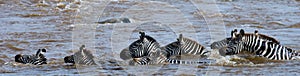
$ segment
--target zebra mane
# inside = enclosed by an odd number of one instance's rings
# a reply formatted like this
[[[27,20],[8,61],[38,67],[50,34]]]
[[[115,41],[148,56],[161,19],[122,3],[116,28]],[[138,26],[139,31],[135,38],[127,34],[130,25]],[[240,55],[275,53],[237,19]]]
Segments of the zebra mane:
[[[257,30],[255,30],[254,33],[255,35],[260,37],[261,38],[265,40],[271,41],[275,43],[280,44],[280,40],[279,42],[278,40],[274,38],[263,34],[259,34]]]

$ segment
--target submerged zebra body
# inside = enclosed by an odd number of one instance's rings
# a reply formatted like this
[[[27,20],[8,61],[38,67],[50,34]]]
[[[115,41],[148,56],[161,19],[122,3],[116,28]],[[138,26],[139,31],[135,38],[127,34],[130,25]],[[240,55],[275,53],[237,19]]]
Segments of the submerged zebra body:
[[[129,45],[129,53],[131,57],[132,57],[135,62],[141,65],[151,64],[155,64],[164,63],[166,59],[167,58],[162,55],[159,43],[153,38],[147,35],[146,36],[144,32],[139,32],[140,36],[140,39],[137,40],[133,42],[133,43]]]
[[[204,49],[206,48],[195,41],[184,37],[183,36],[181,33],[179,36],[179,38],[177,38],[177,41],[171,43],[162,48],[167,54],[165,55],[169,58],[171,56],[181,55],[185,54],[196,55],[203,55],[207,53],[208,53],[208,51]]]
[[[221,56],[222,55],[226,55],[225,53],[227,52],[225,51],[228,46],[229,41],[233,38],[232,37],[234,37],[238,35],[237,29],[233,29],[235,30],[231,31],[231,37],[227,38],[226,38],[220,41],[213,42],[211,45],[211,49],[218,49]],[[280,42],[274,38],[263,34],[259,34],[257,30],[255,30],[254,33],[245,33],[245,35],[254,35],[258,37],[263,40],[271,42],[278,44],[280,44]]]
[[[226,48],[228,44],[228,43],[231,39],[232,36],[236,36],[237,34],[237,29],[233,29],[235,30],[231,31],[231,37],[223,39],[224,40],[217,41],[212,43],[211,45],[211,49],[217,49]],[[276,39],[272,37],[262,34],[258,33],[257,29],[256,31],[255,29],[254,33],[245,33],[245,35],[255,35],[259,37],[259,38],[264,40],[273,42],[279,44],[281,43]]]
[[[27,55],[19,54],[15,56],[15,62],[26,64],[28,63],[32,64],[37,65],[47,64],[47,60],[45,56],[44,55],[46,51],[46,49],[38,49],[37,53],[34,55]]]
[[[297,51],[290,49],[292,48],[285,47],[275,42],[270,41],[262,39],[258,36],[257,35],[253,35],[245,34],[244,30],[242,29],[241,28],[239,35],[238,33],[235,37],[234,35],[230,41],[229,40],[228,46],[226,49],[226,55],[232,55],[237,54],[243,50],[248,51],[257,55],[260,56],[267,58],[271,60],[290,60],[294,58],[295,56],[299,56],[300,54],[296,52]]]
[[[172,59],[167,58],[167,56],[166,56],[168,53],[160,48],[160,46],[158,42],[153,38],[147,35],[146,36],[144,32],[139,32],[140,34],[140,38],[141,39],[137,40],[131,44],[130,43],[129,49],[129,53],[131,57],[132,57],[134,62],[140,65],[157,64],[162,64],[166,63],[175,64],[180,64],[197,63],[205,63],[203,62],[198,62],[188,61],[184,61]]]
[[[85,45],[82,45],[80,48],[80,50],[72,55],[64,57],[64,62],[67,63],[79,64],[90,65],[95,65],[96,64],[93,59],[94,58],[90,51],[88,51],[85,47]]]

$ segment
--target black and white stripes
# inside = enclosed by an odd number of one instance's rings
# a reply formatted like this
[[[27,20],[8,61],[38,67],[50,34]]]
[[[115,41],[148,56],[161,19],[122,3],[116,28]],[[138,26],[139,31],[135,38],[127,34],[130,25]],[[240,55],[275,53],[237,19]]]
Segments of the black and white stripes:
[[[15,62],[26,64],[28,63],[32,64],[37,65],[47,64],[47,60],[44,54],[45,54],[46,50],[47,49],[38,49],[37,53],[34,55],[27,55],[19,54],[15,56]]]
[[[229,41],[228,46],[226,50],[226,54],[229,55],[237,54],[243,50],[248,51],[257,55],[260,56],[273,60],[289,60],[293,59],[294,56],[299,56],[299,52],[298,54],[295,50],[293,50],[287,47],[285,47],[275,42],[270,41],[266,40],[263,39],[256,35],[250,34],[245,34],[244,30],[242,29],[241,29],[239,34],[236,35],[232,37],[233,38]]]
[[[170,56],[179,55],[185,54],[196,55],[203,55],[209,51],[206,51],[204,46],[201,45],[195,41],[187,38],[184,38],[182,34],[181,35],[180,33],[179,38],[176,39],[178,40],[174,42],[169,44],[161,49],[163,49],[163,50],[167,52],[167,55],[165,55],[169,58]]]
[[[163,54],[162,55],[159,43],[157,43],[155,39],[147,35],[146,36],[144,32],[139,32],[140,34],[140,39],[139,39],[135,41],[130,45],[129,46],[129,53],[131,57],[132,57],[135,62],[141,65],[151,64],[155,64],[164,63],[166,59],[166,57],[162,56]]]
[[[177,41],[170,44],[164,47],[160,47],[159,43],[153,38],[147,35],[146,36],[144,32],[139,32],[140,34],[140,39],[132,43],[129,47],[129,51],[130,55],[133,59],[133,61],[140,65],[155,64],[167,63],[174,64],[187,64],[200,63],[204,63],[206,62],[196,61],[185,61],[173,59],[168,58],[173,55],[189,54],[196,55],[202,55],[208,52],[203,50],[206,49],[195,41],[185,38],[182,37],[182,35],[181,33]],[[125,53],[124,51],[123,53]]]
[[[85,47],[85,45],[82,45],[79,49],[79,51],[72,55],[68,56],[67,55],[64,59],[65,63],[81,64],[88,65],[95,65],[96,64],[93,59],[94,58],[90,51],[88,51]]]

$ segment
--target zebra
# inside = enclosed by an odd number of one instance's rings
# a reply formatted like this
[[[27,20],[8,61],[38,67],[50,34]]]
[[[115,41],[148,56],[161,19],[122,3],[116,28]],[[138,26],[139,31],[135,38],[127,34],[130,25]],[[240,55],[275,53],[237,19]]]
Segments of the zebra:
[[[191,63],[189,64],[198,63],[205,63],[203,62],[197,62],[187,61],[183,61],[172,59],[167,58],[166,53],[167,55],[167,52],[162,50],[160,47],[159,43],[153,38],[150,36],[144,34],[146,33],[142,32],[139,32],[140,36],[140,38],[129,45],[129,53],[131,57],[132,57],[134,62],[140,65],[157,64],[169,64],[167,63],[176,64],[186,64]]]
[[[179,34],[179,38],[178,36],[177,41],[171,43],[162,48],[167,54],[166,55],[168,59],[171,56],[181,55],[185,54],[196,55],[203,55],[209,52],[210,51],[206,51],[204,46],[201,45],[195,41],[188,38],[183,37],[183,35],[181,34]]]
[[[77,52],[72,55],[64,57],[64,62],[67,63],[78,64],[91,65],[95,65],[96,64],[94,60],[92,59],[94,58],[90,51],[88,51],[85,47],[85,45],[81,45],[81,47],[80,47],[78,52]]]
[[[229,38],[226,38],[222,40],[214,42],[211,44],[211,49],[220,49],[226,47],[228,43],[231,39],[231,37],[227,37]],[[276,39],[272,37],[262,34],[259,34],[257,29],[256,31],[255,29],[254,34],[254,35],[259,36],[259,38],[263,39],[264,40],[270,41],[275,43],[280,44],[280,42]],[[233,29],[235,30],[231,31],[231,36],[235,36],[237,33],[237,29]],[[252,34],[250,33],[245,33],[248,34]]]
[[[153,38],[147,35],[145,35],[145,32],[139,32],[140,36],[140,38],[132,43],[132,44],[129,45],[129,53],[131,57],[132,57],[135,62],[141,65],[151,64],[155,64],[164,63],[166,59],[167,58],[162,55],[159,43]]]
[[[292,49],[281,45],[275,42],[270,41],[259,38],[261,37],[256,35],[250,34],[245,34],[244,30],[242,29],[241,29],[239,34],[235,35],[237,36],[232,36],[232,39],[229,41],[228,46],[226,49],[226,55],[232,55],[237,54],[243,50],[248,51],[257,55],[258,56],[266,58],[272,60],[290,60],[294,59],[295,56],[300,56],[300,53],[299,53]]]
[[[231,31],[231,37],[223,39],[224,40],[213,42],[211,45],[211,49],[218,49],[221,56],[222,54],[224,56],[226,52],[225,53],[226,47],[227,47],[230,40],[232,39],[230,38],[237,35],[237,29],[233,29],[235,30]],[[261,39],[273,42],[279,44],[281,43],[276,39],[272,37],[262,34],[259,34],[257,29],[256,31],[255,29],[254,33],[244,33],[247,35],[256,35],[257,36]]]
[[[46,53],[46,49],[38,49],[37,53],[34,55],[29,55],[17,54],[15,57],[15,62],[26,64],[29,63],[36,65],[48,64],[47,63],[47,59],[44,54]]]

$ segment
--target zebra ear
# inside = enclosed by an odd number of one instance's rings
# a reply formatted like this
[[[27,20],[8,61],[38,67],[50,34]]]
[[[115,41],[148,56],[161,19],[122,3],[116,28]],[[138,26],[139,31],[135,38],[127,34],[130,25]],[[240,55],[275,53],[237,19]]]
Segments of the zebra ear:
[[[256,35],[258,35],[258,30],[255,30],[254,33]]]
[[[38,49],[37,53],[36,54],[37,57],[41,52],[41,49]]]
[[[179,37],[177,39],[178,42],[182,42],[183,36],[182,34],[179,34]]]
[[[140,38],[141,40],[144,39],[145,35],[145,32],[141,31],[138,33],[140,34]]]
[[[243,29],[241,29],[240,32],[240,33],[243,37],[245,33]]]
[[[237,36],[236,37],[237,33],[237,29],[235,29],[231,31],[231,36],[232,38],[236,38]]]
[[[44,48],[40,50],[43,52],[46,52],[46,49]]]
[[[234,29],[233,32],[236,33],[237,31],[237,29]]]

